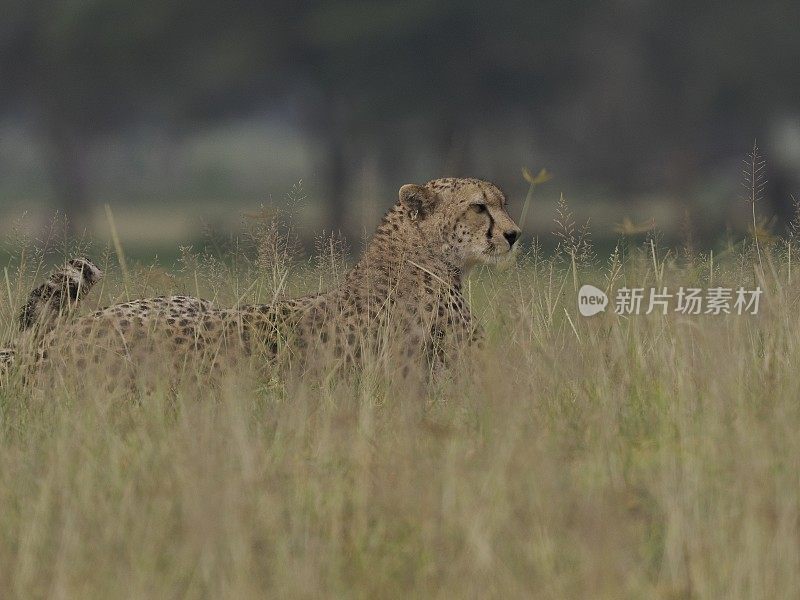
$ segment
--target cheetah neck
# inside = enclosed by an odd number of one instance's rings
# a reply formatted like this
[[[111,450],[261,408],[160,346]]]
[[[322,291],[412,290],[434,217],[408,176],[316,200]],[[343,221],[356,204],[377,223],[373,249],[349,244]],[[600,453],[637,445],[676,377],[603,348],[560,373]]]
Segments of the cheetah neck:
[[[439,248],[423,235],[419,228],[413,223],[405,207],[398,203],[384,216],[362,257],[351,272],[349,279],[354,282],[378,276],[393,278],[401,273],[417,273],[417,269],[426,272],[451,288],[460,289],[463,276],[463,269],[442,256]]]

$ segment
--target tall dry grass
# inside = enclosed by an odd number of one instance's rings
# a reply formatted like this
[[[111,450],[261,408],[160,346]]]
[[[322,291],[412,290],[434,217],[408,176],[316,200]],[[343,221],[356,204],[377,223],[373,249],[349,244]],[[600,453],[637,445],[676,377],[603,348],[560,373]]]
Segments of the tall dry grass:
[[[388,384],[369,364],[360,378],[286,379],[251,364],[229,373],[218,390],[171,391],[167,382],[150,395],[127,398],[103,393],[99,382],[84,393],[67,381],[38,390],[13,379],[0,390],[0,596],[7,598],[225,598],[278,597],[797,598],[800,588],[800,344],[798,275],[790,242],[760,239],[758,249],[746,240],[710,255],[666,251],[652,238],[623,240],[608,261],[583,251],[582,259],[561,243],[558,256],[544,257],[535,246],[514,270],[475,272],[467,289],[487,331],[487,345],[471,370],[440,379],[421,394]],[[226,249],[231,259],[185,251],[179,267],[171,270],[131,265],[131,284],[126,287],[109,254],[106,283],[86,302],[103,304],[130,296],[178,291],[203,294],[224,305],[317,288],[341,272],[332,244],[321,244],[320,269],[294,259],[286,244],[271,244],[267,226]],[[761,286],[765,291],[758,316],[617,316],[610,312],[586,320],[576,313],[576,288],[583,282],[612,290],[624,286]],[[38,269],[30,249],[9,268],[0,330],[11,336],[11,317]]]

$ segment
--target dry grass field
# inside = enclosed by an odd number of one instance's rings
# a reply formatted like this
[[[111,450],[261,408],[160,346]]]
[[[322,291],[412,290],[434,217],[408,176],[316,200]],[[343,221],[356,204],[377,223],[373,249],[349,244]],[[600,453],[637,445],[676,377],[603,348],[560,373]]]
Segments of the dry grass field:
[[[510,270],[473,272],[468,291],[487,332],[487,346],[466,369],[456,369],[421,392],[393,385],[382,369],[369,364],[354,377],[291,378],[245,363],[216,387],[192,392],[163,385],[152,395],[124,397],[104,392],[103,381],[59,382],[43,390],[26,385],[13,373],[0,389],[0,595],[4,598],[175,598],[328,597],[363,598],[796,598],[800,592],[800,274],[791,240],[739,241],[711,254],[661,248],[656,238],[624,238],[612,257],[598,257],[588,241],[565,229],[555,256],[531,248]],[[92,292],[83,311],[124,298],[175,292],[198,293],[222,305],[269,299],[276,293],[297,293],[331,283],[343,270],[336,245],[320,244],[320,258],[296,262],[293,248],[264,227],[222,256],[198,256],[184,248],[182,261],[169,269],[131,264],[123,271],[113,252],[87,249],[108,272],[102,288]],[[758,315],[613,314],[614,292],[622,287],[762,287]],[[0,313],[2,342],[13,338],[13,318],[31,284],[43,277],[41,249],[22,241],[4,276]],[[611,292],[608,311],[587,319],[577,312],[577,289],[586,282]],[[88,251],[70,246],[53,250],[59,257]]]

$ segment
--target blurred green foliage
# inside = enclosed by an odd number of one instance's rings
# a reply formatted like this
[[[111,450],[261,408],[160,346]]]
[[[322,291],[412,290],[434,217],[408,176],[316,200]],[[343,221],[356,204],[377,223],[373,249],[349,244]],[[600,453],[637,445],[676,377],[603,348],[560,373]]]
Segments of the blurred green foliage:
[[[49,157],[54,191],[71,214],[91,201],[91,175],[82,158],[98,134],[148,123],[175,137],[226,119],[277,110],[319,144],[333,225],[337,226],[358,149],[371,154],[390,180],[401,163],[418,153],[419,139],[442,168],[459,175],[483,165],[474,155],[498,152],[501,148],[477,148],[470,136],[481,124],[537,141],[560,164],[559,172],[581,180],[609,182],[617,190],[648,186],[681,194],[717,156],[736,156],[783,114],[796,115],[796,100],[800,95],[800,36],[796,36],[800,5],[786,0],[735,0],[727,3],[542,1],[369,0],[196,2],[96,0],[4,0],[0,28],[0,116],[11,114],[33,121]],[[519,162],[507,172],[519,173]]]

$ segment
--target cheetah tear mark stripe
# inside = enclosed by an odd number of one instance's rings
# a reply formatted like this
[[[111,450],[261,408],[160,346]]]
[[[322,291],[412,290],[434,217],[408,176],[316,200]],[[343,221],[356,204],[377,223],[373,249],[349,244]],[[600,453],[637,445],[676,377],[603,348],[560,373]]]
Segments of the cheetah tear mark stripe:
[[[485,211],[489,219],[489,227],[487,231],[486,236],[488,240],[492,240],[493,236],[493,229],[495,225],[495,221],[490,212],[487,210]],[[484,201],[488,203],[488,198],[486,194],[485,190],[480,190]]]

